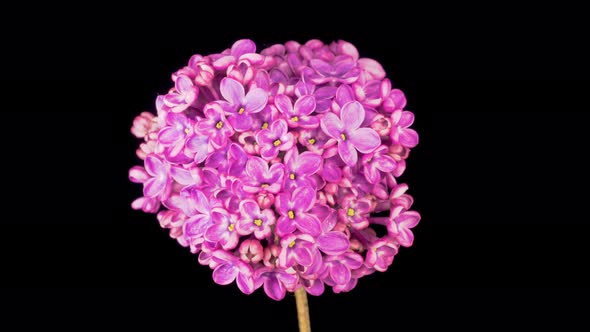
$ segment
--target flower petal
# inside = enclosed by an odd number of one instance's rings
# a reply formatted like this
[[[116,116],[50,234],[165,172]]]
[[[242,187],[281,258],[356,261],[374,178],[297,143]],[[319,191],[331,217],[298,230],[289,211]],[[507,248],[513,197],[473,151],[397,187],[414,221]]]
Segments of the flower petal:
[[[280,94],[274,97],[274,103],[278,110],[288,116],[292,114],[293,114],[293,107],[291,99],[287,96],[283,94]]]
[[[195,182],[190,172],[190,171],[187,170],[177,166],[174,166],[170,168],[170,174],[174,180],[182,185],[186,186],[188,185],[195,184]]]
[[[311,252],[305,247],[298,246],[293,249],[292,253],[294,256],[298,264],[305,266],[311,266],[313,262],[313,258]]]
[[[246,171],[249,176],[255,179],[260,182],[264,181],[266,173],[268,172],[268,165],[266,161],[259,157],[251,157],[246,164]]]
[[[157,178],[151,178],[144,183],[143,194],[147,197],[154,198],[159,194],[163,192],[166,186],[166,180],[162,180]]]
[[[296,100],[294,107],[294,113],[300,115],[309,115],[315,110],[316,106],[316,102],[314,97],[310,95],[306,95]]]
[[[131,182],[138,183],[143,183],[149,179],[150,179],[150,177],[144,168],[145,167],[137,166],[133,166],[129,171],[129,179]]]
[[[296,223],[296,227],[302,232],[310,235],[315,237],[321,234],[321,224],[318,218],[314,215],[307,213],[299,213],[296,217],[295,221]]]
[[[286,290],[282,283],[275,277],[273,276],[269,276],[265,281],[263,287],[264,290],[267,295],[271,298],[277,301],[278,301],[282,300],[285,296],[286,294]]]
[[[353,145],[358,150],[362,153],[369,153],[375,150],[381,143],[380,137],[373,129],[369,128],[359,128],[349,134],[349,138],[348,142]]]
[[[305,187],[300,187],[296,189],[292,194],[292,198],[293,208],[297,211],[308,211],[314,206],[316,199],[316,191],[312,187],[308,186],[303,186]]]
[[[246,294],[250,294],[255,290],[253,278],[251,277],[246,276],[241,273],[237,275],[236,282],[236,283],[238,287],[242,292]]]
[[[288,126],[287,122],[283,119],[279,119],[274,121],[273,122],[270,126],[270,131],[275,135],[277,135],[274,137],[280,137],[284,135],[288,132]]]
[[[419,143],[419,139],[418,135],[416,131],[412,129],[407,128],[402,130],[399,134],[399,142],[400,144],[409,148],[413,148],[414,147]]]
[[[283,217],[278,218],[276,225],[276,231],[277,235],[282,236],[292,233],[296,230],[296,226],[294,222],[286,216],[281,216]]]
[[[396,168],[397,164],[396,162],[391,156],[387,155],[382,155],[377,158],[375,158],[374,163],[375,167],[381,171],[384,172],[390,172],[394,170]]]
[[[408,111],[403,111],[401,114],[401,116],[398,122],[398,125],[404,128],[406,128],[412,125],[414,121],[414,115],[412,112]]]
[[[342,159],[347,165],[351,167],[355,166],[358,160],[358,155],[356,150],[354,146],[349,139],[346,141],[341,141],[338,145],[338,150],[339,154]]]
[[[351,270],[339,262],[335,262],[332,266],[330,270],[330,275],[332,279],[336,284],[341,285],[345,285],[349,282],[351,277]]]
[[[325,234],[320,235],[317,239],[317,243],[320,250],[329,255],[339,255],[345,253],[348,249],[350,244],[348,239],[344,233],[336,231],[332,231]]]
[[[179,131],[172,127],[165,127],[159,132],[158,137],[158,141],[163,144],[168,145],[172,144],[182,138],[182,132]]]
[[[223,97],[229,102],[234,105],[241,105],[243,98],[244,100],[245,94],[244,87],[237,81],[233,79],[227,77],[221,80],[220,87],[220,91]]]
[[[256,47],[255,43],[251,40],[247,39],[242,39],[237,41],[232,45],[231,50],[231,55],[237,58],[238,58],[242,55],[248,53],[253,53],[256,51]]]
[[[256,113],[261,111],[266,106],[268,98],[268,93],[264,90],[257,88],[253,88],[255,89],[250,90],[246,96],[246,101],[244,106],[246,111],[249,113]]]
[[[352,131],[360,127],[360,126],[364,120],[365,116],[365,111],[362,105],[358,102],[354,101],[344,105],[341,111],[341,118],[344,126],[348,131]]]
[[[239,209],[242,216],[248,216],[252,218],[258,217],[259,214],[260,216],[260,208],[257,202],[251,199],[247,199],[240,202]]]
[[[238,269],[234,266],[230,264],[224,264],[219,266],[214,270],[213,275],[213,279],[217,284],[222,285],[228,285],[234,281],[238,273]]]
[[[340,134],[344,131],[344,126],[338,117],[333,113],[326,113],[326,115],[321,119],[320,124],[321,127],[324,132],[331,137],[338,139],[340,139]]]
[[[297,168],[297,172],[301,174],[309,175],[314,174],[320,170],[322,162],[322,157],[314,152],[306,151],[299,155],[298,160],[299,165]]]

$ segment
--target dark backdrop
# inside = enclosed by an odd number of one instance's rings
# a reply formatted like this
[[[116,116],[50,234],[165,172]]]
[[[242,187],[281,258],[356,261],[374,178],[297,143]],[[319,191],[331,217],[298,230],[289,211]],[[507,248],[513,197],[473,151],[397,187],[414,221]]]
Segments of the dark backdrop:
[[[402,181],[408,183],[423,221],[415,229],[415,246],[400,251],[389,271],[362,278],[353,292],[310,297],[312,327],[317,331],[364,326],[363,330],[421,328],[472,330],[484,327],[568,325],[585,324],[581,315],[588,310],[588,217],[583,213],[587,200],[586,173],[588,69],[582,49],[582,21],[572,14],[561,14],[558,24],[552,11],[493,15],[488,19],[482,14],[434,19],[436,10],[416,21],[401,21],[402,14],[388,13],[335,18],[322,24],[309,24],[309,20],[235,18],[245,22],[240,30],[199,21],[200,17],[166,12],[161,15],[181,15],[175,23],[168,23],[118,10],[68,17],[63,25],[32,16],[33,32],[5,29],[7,47],[3,79],[4,176],[6,198],[0,236],[2,271],[1,303],[9,308],[0,315],[24,325],[83,328],[91,326],[204,330],[204,321],[222,330],[249,327],[296,331],[295,303],[292,295],[277,303],[267,298],[261,290],[247,297],[234,286],[217,286],[211,279],[211,271],[160,229],[154,216],[131,210],[129,203],[141,193],[141,186],[127,182],[127,170],[140,162],[134,154],[138,141],[128,132],[135,115],[154,108],[155,97],[170,88],[169,74],[184,65],[191,55],[219,52],[241,38],[252,38],[260,48],[293,39],[302,42],[315,37],[327,42],[342,38],[355,44],[361,55],[381,61],[395,85],[407,94],[409,110],[414,111],[421,144],[412,152]]]

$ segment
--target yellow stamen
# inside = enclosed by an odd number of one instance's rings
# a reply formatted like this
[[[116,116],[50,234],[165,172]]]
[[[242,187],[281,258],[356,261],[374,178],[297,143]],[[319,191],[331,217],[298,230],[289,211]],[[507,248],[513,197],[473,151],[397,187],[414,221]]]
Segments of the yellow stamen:
[[[295,116],[290,119],[294,122],[298,122],[299,120],[300,119],[296,116]]]
[[[282,142],[278,139],[274,141],[273,144],[275,147],[279,147],[277,146],[281,145]]]
[[[223,125],[223,122],[220,120],[215,126],[217,129],[221,129]]]
[[[239,112],[238,110],[238,114],[243,114],[245,110],[244,107],[240,107]]]
[[[185,134],[188,134],[190,130],[188,129],[190,128],[185,128],[184,130]]]
[[[255,219],[254,222],[255,225],[260,227],[262,224],[262,220],[260,219]]]
[[[267,129],[269,125],[268,122],[264,122],[261,127],[261,129]]]
[[[295,180],[296,177],[294,173],[291,173],[289,176],[289,177],[291,180]]]
[[[294,247],[296,243],[294,239],[291,243],[288,244],[289,248],[293,248]]]
[[[230,224],[228,227],[228,230],[231,231],[229,232],[234,231],[235,225],[234,224]]]
[[[288,216],[290,219],[294,219],[295,217],[294,211],[290,210],[289,212],[288,210]]]
[[[263,183],[262,185],[261,183],[261,188],[264,188],[269,187],[269,184],[265,183]]]
[[[347,213],[348,216],[353,217],[355,214],[355,210],[352,208],[348,208]]]
[[[345,134],[344,133],[340,133],[342,134],[340,135],[343,141],[346,141],[347,138]]]
[[[314,145],[316,142],[315,138],[310,138],[309,140],[308,138],[308,143],[312,145]]]

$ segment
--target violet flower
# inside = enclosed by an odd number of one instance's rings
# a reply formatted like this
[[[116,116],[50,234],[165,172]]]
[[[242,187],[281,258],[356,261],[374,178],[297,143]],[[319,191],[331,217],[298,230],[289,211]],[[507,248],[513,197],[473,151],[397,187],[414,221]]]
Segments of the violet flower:
[[[235,280],[239,289],[246,294],[250,294],[255,290],[254,283],[254,272],[250,265],[244,262],[243,262],[233,255],[223,250],[216,250],[212,255],[212,260],[218,264],[213,273],[213,280],[218,284],[223,285],[227,285],[231,283]]]
[[[345,105],[342,109],[340,118],[332,113],[327,113],[321,121],[321,128],[325,133],[338,141],[338,151],[340,156],[345,163],[350,166],[354,166],[357,162],[358,158],[357,150],[362,153],[369,153],[378,147],[381,141],[379,136],[373,129],[367,128],[359,128],[364,119],[365,111],[361,104],[357,102],[352,102]]]
[[[292,193],[283,193],[278,195],[275,203],[277,211],[281,216],[277,219],[276,231],[279,236],[283,236],[292,233],[297,229],[312,236],[318,236],[321,232],[321,227],[319,219],[314,215],[309,212],[315,204],[316,198],[316,191],[310,186],[297,187]]]
[[[175,81],[175,89],[163,97],[164,104],[170,111],[175,113],[179,113],[184,111],[195,103],[197,99],[199,92],[198,87],[194,85],[193,81],[188,77],[184,75],[179,75]]]
[[[240,235],[249,235],[253,233],[256,238],[260,240],[268,237],[271,233],[271,226],[274,225],[276,220],[275,215],[272,210],[268,209],[261,210],[257,202],[250,199],[248,199],[241,202],[239,206],[239,210],[241,217],[236,224],[237,230]]]
[[[287,152],[284,159],[286,168],[285,173],[284,188],[290,191],[298,187],[306,186],[310,186],[317,189],[317,183],[311,176],[320,170],[322,163],[322,159],[320,155],[307,151],[300,154],[296,148],[293,148]]]
[[[282,187],[283,179],[285,172],[283,164],[274,164],[269,167],[267,162],[259,157],[251,157],[246,164],[246,173],[248,176],[244,181],[244,190],[249,193],[257,193],[263,191],[275,194],[281,191]]]
[[[381,180],[381,172],[386,173],[392,172],[396,168],[397,164],[393,158],[387,154],[388,149],[385,145],[381,145],[376,149],[372,152],[367,154],[362,157],[363,172],[368,182],[372,184],[378,184]]]
[[[418,135],[414,129],[408,128],[414,123],[414,113],[407,111],[397,110],[393,112],[391,117],[392,121],[391,139],[393,143],[398,143],[405,147],[412,148],[417,145],[419,140]]]
[[[233,128],[226,119],[222,109],[214,104],[208,104],[204,111],[205,118],[197,122],[196,127],[197,131],[201,134],[209,137],[210,141],[214,148],[219,149],[225,147],[229,138],[234,132]]]
[[[316,128],[319,126],[319,122],[318,118],[314,116],[309,115],[315,111],[316,103],[314,97],[307,95],[296,99],[294,106],[289,97],[283,94],[275,96],[274,102],[279,111],[284,114],[290,127],[295,128],[299,127],[306,128]]]
[[[242,132],[251,129],[253,124],[252,114],[258,113],[266,106],[268,95],[264,90],[257,88],[251,89],[246,95],[243,85],[235,80],[230,78],[224,78],[220,84],[220,92],[226,101],[219,101],[219,103],[227,114],[229,114],[228,120],[236,131]]]
[[[256,141],[261,146],[260,153],[263,159],[270,160],[276,158],[280,151],[285,151],[290,149],[294,143],[294,138],[292,133],[288,132],[288,127],[287,122],[283,119],[278,119],[271,124],[267,129],[260,130],[256,135]]]

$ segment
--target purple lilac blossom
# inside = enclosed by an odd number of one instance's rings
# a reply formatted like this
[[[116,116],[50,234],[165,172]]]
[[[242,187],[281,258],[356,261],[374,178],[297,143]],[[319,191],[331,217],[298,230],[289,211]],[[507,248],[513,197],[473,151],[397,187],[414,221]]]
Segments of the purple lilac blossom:
[[[211,267],[213,280],[220,285],[235,283],[243,293],[249,294],[260,288],[272,299],[279,300],[302,286],[310,295],[321,295],[328,286],[336,293],[352,291],[362,277],[387,270],[402,247],[410,247],[414,241],[413,229],[420,222],[420,213],[411,210],[413,199],[406,184],[398,182],[405,169],[410,152],[419,142],[418,135],[412,127],[415,115],[406,109],[407,101],[402,91],[392,85],[381,65],[373,59],[362,58],[355,46],[342,40],[327,44],[315,39],[302,44],[294,41],[273,45],[258,52],[254,41],[242,39],[220,53],[208,55],[194,54],[186,66],[172,74],[173,86],[167,94],[156,97],[157,115],[144,111],[134,119],[131,133],[141,140],[136,153],[144,165],[132,167],[129,172],[130,181],[144,185],[142,195],[131,203],[133,209],[156,214],[161,227],[169,230],[170,236],[198,256],[198,263]]]

